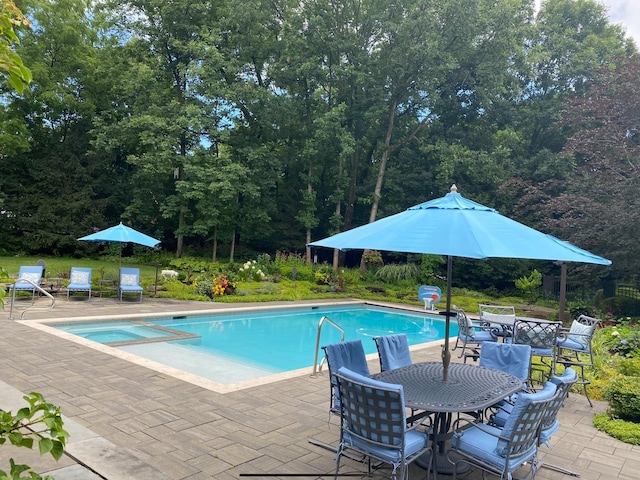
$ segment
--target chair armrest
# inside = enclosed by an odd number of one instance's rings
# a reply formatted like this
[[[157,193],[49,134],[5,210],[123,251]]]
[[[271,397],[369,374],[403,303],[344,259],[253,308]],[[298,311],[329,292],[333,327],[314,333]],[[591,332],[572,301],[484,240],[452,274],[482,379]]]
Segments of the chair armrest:
[[[425,414],[419,418],[415,419],[415,416],[413,417],[414,419],[409,427],[406,428],[406,432],[418,429],[420,427],[426,427],[427,431],[432,431],[433,425],[433,420],[426,411]]]
[[[491,430],[497,427],[489,426],[481,422],[475,421],[465,418],[458,418],[454,423],[452,427],[453,435],[458,437],[464,434],[465,431],[473,428],[477,428],[487,434],[499,439],[505,440],[507,442],[511,442],[511,439],[502,436],[495,433],[495,432]]]

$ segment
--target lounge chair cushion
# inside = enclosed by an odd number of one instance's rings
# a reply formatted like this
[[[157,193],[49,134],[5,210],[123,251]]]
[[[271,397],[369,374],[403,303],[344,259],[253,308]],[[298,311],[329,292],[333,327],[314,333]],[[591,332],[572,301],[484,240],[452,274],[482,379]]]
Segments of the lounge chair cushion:
[[[138,279],[137,275],[133,274],[122,274],[120,278],[120,284],[123,286],[137,286],[138,284]]]
[[[85,285],[89,283],[89,272],[83,271],[73,271],[70,276],[70,280],[69,282],[70,284],[74,284]]]
[[[30,281],[37,285],[40,281],[42,277],[42,275],[37,273],[29,272],[25,272],[27,273],[22,273],[19,278],[18,281],[22,280],[21,279]]]

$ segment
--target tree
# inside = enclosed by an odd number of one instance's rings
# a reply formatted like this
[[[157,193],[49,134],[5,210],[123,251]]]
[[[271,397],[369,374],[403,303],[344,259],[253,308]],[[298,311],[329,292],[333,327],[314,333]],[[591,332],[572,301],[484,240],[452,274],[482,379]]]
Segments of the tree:
[[[635,276],[640,268],[640,252],[637,239],[640,235],[640,101],[637,92],[640,87],[640,60],[636,54],[603,66],[594,71],[596,81],[592,88],[576,98],[567,99],[562,113],[561,126],[572,133],[563,151],[574,164],[575,172],[564,181],[565,192],[557,197],[548,199],[544,209],[549,219],[546,223],[550,229],[584,247],[603,254],[613,261],[612,267],[619,276],[630,278]]]
[[[22,27],[30,27],[31,23],[16,6],[11,0],[2,0],[0,12],[0,73],[18,93],[22,93],[32,79],[31,71],[24,65],[21,58],[12,48],[13,45],[21,43],[15,29]]]

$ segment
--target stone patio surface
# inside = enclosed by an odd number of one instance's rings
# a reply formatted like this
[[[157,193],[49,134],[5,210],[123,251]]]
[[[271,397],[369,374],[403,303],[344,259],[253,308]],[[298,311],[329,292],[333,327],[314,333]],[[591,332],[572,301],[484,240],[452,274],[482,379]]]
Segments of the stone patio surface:
[[[332,478],[335,464],[334,453],[308,440],[336,444],[339,434],[339,422],[328,415],[329,385],[327,374],[311,376],[311,370],[265,384],[244,385],[221,393],[210,382],[108,354],[105,346],[98,349],[31,327],[41,320],[125,315],[138,316],[241,308],[249,305],[177,301],[145,297],[142,303],[120,302],[113,298],[93,298],[90,302],[68,301],[61,296],[52,310],[14,308],[13,319],[9,319],[10,304],[0,313],[2,361],[0,365],[0,408],[14,411],[21,406],[21,395],[34,391],[42,393],[48,401],[60,406],[70,437],[66,454],[59,463],[30,451],[5,445],[0,448],[0,469],[8,469],[8,458],[29,464],[38,472],[51,474],[58,480],[153,480],[266,478],[273,479],[313,479]],[[585,480],[625,479],[640,479],[640,448],[613,439],[595,429],[592,424],[593,413],[606,410],[606,403],[596,402],[592,409],[583,395],[571,394],[559,417],[561,428],[552,440],[552,449],[540,447],[542,461],[575,471]],[[413,361],[439,361],[441,341],[412,351]],[[542,467],[536,478],[550,480],[576,478]],[[366,467],[355,461],[346,460],[341,473],[365,472]],[[425,478],[426,471],[413,464],[410,469],[410,480]],[[458,478],[473,480],[482,478],[478,471],[473,469]],[[391,470],[384,468],[374,472],[373,478],[389,478]],[[379,371],[377,356],[369,356],[371,372]],[[323,302],[298,302],[303,305]]]

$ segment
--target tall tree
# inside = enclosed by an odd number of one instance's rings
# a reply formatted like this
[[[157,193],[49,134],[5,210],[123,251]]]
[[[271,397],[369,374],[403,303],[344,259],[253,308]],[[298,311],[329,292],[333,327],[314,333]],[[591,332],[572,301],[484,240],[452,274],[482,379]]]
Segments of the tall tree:
[[[640,266],[640,252],[637,240],[640,235],[640,100],[636,92],[640,87],[640,60],[636,54],[602,67],[595,72],[597,83],[584,94],[566,101],[562,114],[562,125],[573,133],[562,151],[572,158],[575,166],[575,172],[564,180],[565,191],[561,196],[549,199],[544,208],[547,215],[549,227],[582,245],[611,258],[618,276],[629,279],[636,277]]]
[[[79,0],[63,0],[55,3],[34,1],[25,6],[25,13],[33,22],[33,29],[25,32],[18,52],[31,67],[34,80],[30,89],[21,97],[15,98],[5,107],[15,126],[20,118],[19,132],[29,132],[25,137],[30,145],[28,154],[19,153],[3,159],[2,190],[8,199],[2,209],[12,214],[2,216],[4,238],[9,246],[29,245],[32,251],[68,253],[76,249],[78,235],[92,226],[98,213],[92,210],[92,176],[96,158],[88,153],[89,130],[98,99],[91,87],[95,35],[90,25],[86,2]]]

